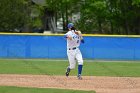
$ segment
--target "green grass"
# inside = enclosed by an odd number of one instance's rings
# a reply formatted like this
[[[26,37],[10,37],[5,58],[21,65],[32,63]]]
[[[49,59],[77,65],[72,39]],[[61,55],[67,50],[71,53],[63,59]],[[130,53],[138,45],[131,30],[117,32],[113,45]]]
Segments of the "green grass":
[[[44,88],[32,88],[18,87],[9,87],[1,86],[0,89],[0,93],[96,93],[93,91],[85,91],[75,90],[71,90],[57,89],[52,89],[46,88],[48,89]]]
[[[55,61],[44,59],[39,60],[37,59],[30,60],[20,59],[0,59],[0,74],[40,74],[47,75],[65,75],[65,70],[68,65],[68,62],[66,61]],[[140,62],[94,62],[87,62],[85,59],[84,64],[83,71],[83,75],[88,76],[116,76],[127,77],[125,76],[134,77],[140,77]],[[70,75],[77,75],[77,67],[76,69],[71,71]]]
[[[68,61],[54,61],[45,59],[38,60],[40,59],[32,59],[34,60],[28,59],[0,59],[0,74],[34,74],[47,75],[65,75],[65,70],[68,65]],[[85,60],[84,63],[83,71],[83,75],[88,76],[116,76],[127,77],[125,76],[134,77],[140,77],[140,62],[102,62],[94,62],[96,61],[91,62],[87,62],[87,60]],[[10,87],[0,86],[0,93],[96,93],[92,91],[81,91],[73,90],[55,89],[48,89],[50,88],[45,89],[41,88],[36,88]],[[77,67],[76,69],[71,71],[70,75],[77,75]]]

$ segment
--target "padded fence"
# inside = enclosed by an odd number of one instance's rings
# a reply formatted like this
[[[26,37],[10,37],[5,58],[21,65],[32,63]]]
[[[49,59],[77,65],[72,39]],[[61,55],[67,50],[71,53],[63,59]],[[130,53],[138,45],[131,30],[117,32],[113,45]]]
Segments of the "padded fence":
[[[6,34],[0,34],[0,58],[67,58],[66,51],[66,41],[64,37],[60,35],[53,36],[47,35],[20,35],[12,34],[14,35]],[[119,60],[140,60],[140,38],[138,37],[122,37],[104,36],[84,36],[85,42],[84,44],[81,44],[80,48],[83,55],[83,58],[90,59],[100,59]]]

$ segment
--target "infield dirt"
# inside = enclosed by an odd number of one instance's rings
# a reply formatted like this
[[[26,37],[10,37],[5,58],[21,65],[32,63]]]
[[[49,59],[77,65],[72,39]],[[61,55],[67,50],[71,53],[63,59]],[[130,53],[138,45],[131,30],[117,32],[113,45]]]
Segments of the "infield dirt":
[[[140,77],[115,77],[91,76],[83,76],[83,80],[78,80],[76,76],[71,76],[67,78],[68,77],[62,76],[58,76],[40,75],[25,75],[7,74],[0,74],[0,86],[12,86],[25,87],[29,87],[46,88],[57,88],[66,89],[83,90],[93,90],[97,92],[95,93],[140,93]]]

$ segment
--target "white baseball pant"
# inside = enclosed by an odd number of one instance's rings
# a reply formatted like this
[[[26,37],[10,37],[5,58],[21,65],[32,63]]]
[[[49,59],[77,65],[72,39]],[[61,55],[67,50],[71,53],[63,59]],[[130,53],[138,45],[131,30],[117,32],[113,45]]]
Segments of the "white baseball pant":
[[[79,49],[80,48],[75,48],[77,49],[72,50],[74,49],[69,50],[68,48],[67,53],[67,54],[69,62],[69,65],[70,69],[74,69],[76,65],[76,60],[78,63],[78,65],[83,65],[83,60],[81,52]]]

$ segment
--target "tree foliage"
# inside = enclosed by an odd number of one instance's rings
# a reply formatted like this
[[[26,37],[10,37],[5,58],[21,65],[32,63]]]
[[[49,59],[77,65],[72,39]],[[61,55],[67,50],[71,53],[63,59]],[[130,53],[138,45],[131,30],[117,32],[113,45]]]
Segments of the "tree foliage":
[[[27,4],[26,1],[22,0],[0,0],[0,24],[1,22],[0,26],[0,30],[3,31],[13,31],[15,29],[21,29],[24,25],[24,24],[28,23],[28,19],[27,12],[25,9],[27,8]]]
[[[0,26],[0,30],[14,30],[15,28],[19,29],[25,27],[29,25],[34,26],[39,26],[39,28],[42,24],[40,17],[46,13],[44,10],[46,9],[50,11],[51,11],[52,15],[48,14],[47,15],[47,16],[51,16],[55,18],[57,21],[58,17],[63,19],[63,27],[65,31],[66,29],[66,25],[70,22],[71,22],[70,18],[71,18],[73,13],[79,13],[80,11],[80,19],[75,22],[77,28],[83,32],[84,33],[89,33],[108,34],[140,34],[140,0],[46,0],[46,5],[45,7],[37,6],[31,7],[31,0],[0,0],[0,22],[1,22]],[[39,17],[38,17],[33,20],[31,20],[31,12],[32,8],[36,8],[39,13]],[[34,13],[36,12],[35,10]]]
[[[140,0],[105,0],[85,0],[85,2],[82,6],[81,11],[81,19],[79,20],[77,26],[78,24],[79,28],[85,32],[91,33],[108,34],[140,34]]]
[[[85,33],[90,33],[109,34],[140,34],[140,5],[140,1],[138,0],[99,0],[59,0],[48,0],[49,2],[54,1],[55,3],[52,3],[52,5],[49,5],[53,8],[55,7],[57,8],[53,9],[54,11],[57,10],[56,12],[61,12],[63,16],[64,14],[66,17],[66,21],[68,18],[67,16],[71,16],[71,13],[74,12],[80,12],[81,14],[81,18],[76,23],[77,28],[78,28]],[[56,3],[57,7],[55,4]],[[68,15],[65,14],[67,13]],[[69,20],[66,22],[67,23]],[[67,12],[68,10],[68,14]]]
[[[78,5],[79,6],[78,2],[81,0],[46,0],[46,7],[51,11],[53,11],[54,15],[56,18],[56,19],[62,17],[63,21],[63,29],[66,30],[66,24],[68,24],[69,20],[68,20],[71,15],[73,12],[77,12],[78,7],[77,9]],[[77,8],[76,10],[74,9]]]

